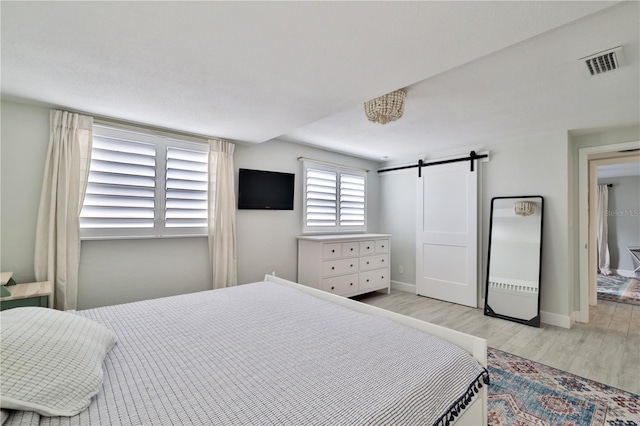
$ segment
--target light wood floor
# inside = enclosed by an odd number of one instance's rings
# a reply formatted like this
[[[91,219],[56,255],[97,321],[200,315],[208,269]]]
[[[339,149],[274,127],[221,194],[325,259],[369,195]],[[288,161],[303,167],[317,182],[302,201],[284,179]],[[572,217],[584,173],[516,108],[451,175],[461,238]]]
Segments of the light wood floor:
[[[487,339],[489,346],[637,394],[640,394],[640,306],[603,301],[599,301],[598,306],[590,308],[590,324],[576,323],[570,330],[544,324],[539,329],[496,318],[484,316],[482,309],[474,309],[393,289],[391,294],[376,292],[356,297],[362,302]]]

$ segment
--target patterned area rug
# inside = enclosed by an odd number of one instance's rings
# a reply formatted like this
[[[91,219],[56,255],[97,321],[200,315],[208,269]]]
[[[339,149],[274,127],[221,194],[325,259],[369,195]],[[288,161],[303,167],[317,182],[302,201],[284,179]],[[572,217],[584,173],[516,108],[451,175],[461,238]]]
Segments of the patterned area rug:
[[[631,304],[636,305],[640,305],[640,280],[632,278],[610,275],[608,276],[598,275],[597,280],[597,296],[599,300],[603,300]]]
[[[491,384],[488,389],[488,424],[493,426],[640,426],[640,396],[584,378],[489,347],[488,358]]]

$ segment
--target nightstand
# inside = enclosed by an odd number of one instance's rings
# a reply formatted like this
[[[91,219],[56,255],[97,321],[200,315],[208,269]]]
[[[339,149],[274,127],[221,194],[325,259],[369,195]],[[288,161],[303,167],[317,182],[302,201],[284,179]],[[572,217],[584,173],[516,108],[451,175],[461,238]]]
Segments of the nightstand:
[[[23,283],[4,287],[12,294],[5,297],[0,297],[0,310],[3,310],[12,308],[30,306],[49,307],[49,302],[52,292],[52,286],[50,281],[42,281],[44,282]],[[5,273],[3,273],[4,278]]]

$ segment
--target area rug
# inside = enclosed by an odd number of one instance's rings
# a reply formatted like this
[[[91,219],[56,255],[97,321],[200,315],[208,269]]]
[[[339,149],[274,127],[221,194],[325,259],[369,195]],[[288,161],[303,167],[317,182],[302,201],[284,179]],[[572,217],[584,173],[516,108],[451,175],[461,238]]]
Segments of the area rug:
[[[629,304],[640,306],[640,280],[633,278],[617,276],[612,275],[608,276],[598,275],[597,280],[597,296],[599,300],[603,300]]]
[[[640,396],[559,370],[524,358],[489,347],[488,362],[491,382],[488,389],[488,425],[495,426],[640,426]]]

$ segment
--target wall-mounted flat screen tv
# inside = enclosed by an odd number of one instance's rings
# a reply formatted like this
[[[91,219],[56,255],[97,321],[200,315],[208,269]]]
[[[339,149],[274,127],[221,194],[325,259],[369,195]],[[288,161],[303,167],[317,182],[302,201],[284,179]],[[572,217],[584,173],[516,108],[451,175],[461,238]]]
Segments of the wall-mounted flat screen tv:
[[[259,209],[282,210],[293,210],[295,174],[269,171],[246,169],[240,168],[239,173],[238,189],[239,187],[238,209]]]

